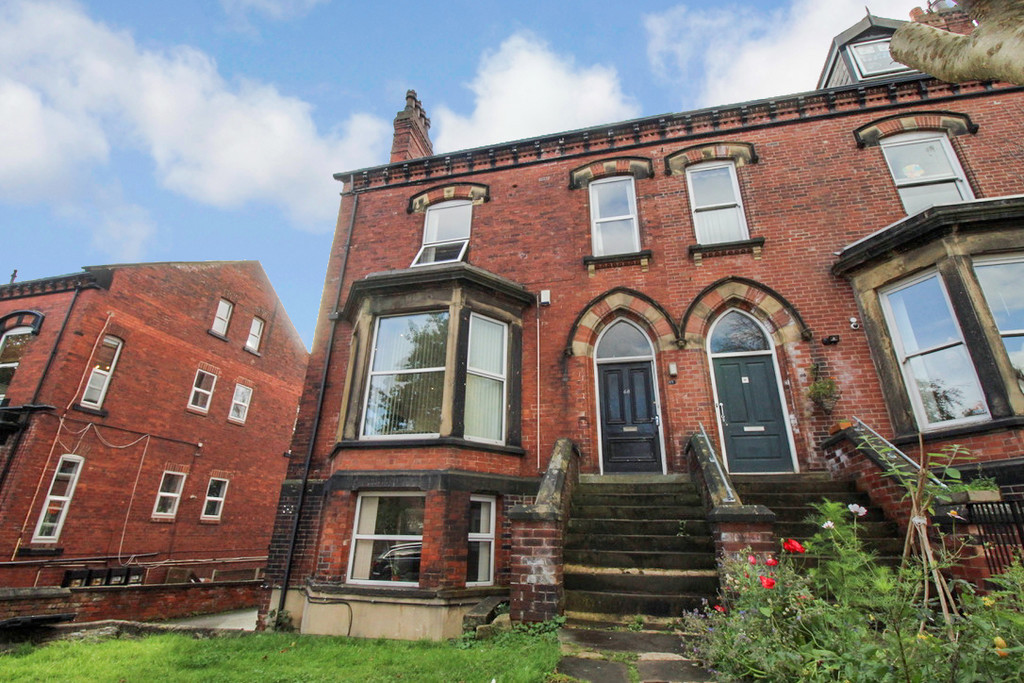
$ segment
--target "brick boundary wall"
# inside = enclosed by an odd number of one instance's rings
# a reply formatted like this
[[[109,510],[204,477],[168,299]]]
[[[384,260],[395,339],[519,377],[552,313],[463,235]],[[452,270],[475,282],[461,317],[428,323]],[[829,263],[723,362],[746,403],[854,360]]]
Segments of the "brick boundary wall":
[[[161,620],[256,607],[265,599],[261,580],[231,582],[66,588],[0,588],[0,622],[11,619],[42,615],[76,613],[75,622],[87,622],[112,619],[143,621]]]

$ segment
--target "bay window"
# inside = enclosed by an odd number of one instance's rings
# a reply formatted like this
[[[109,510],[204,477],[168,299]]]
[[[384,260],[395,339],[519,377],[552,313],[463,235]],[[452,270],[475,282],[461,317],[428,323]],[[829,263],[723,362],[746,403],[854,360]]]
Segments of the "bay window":
[[[504,443],[505,404],[507,325],[473,313],[470,320],[466,386],[465,438],[500,443]]]
[[[882,292],[883,307],[906,387],[921,427],[949,426],[988,418],[988,411],[981,387],[944,285],[937,272],[933,271],[925,275],[912,278]]]
[[[349,564],[348,578],[351,583],[365,583],[386,582],[390,584],[413,586],[419,582],[424,523],[425,497],[421,494],[395,492],[391,493],[360,493],[357,504],[355,529]]]
[[[470,505],[466,582],[467,585],[488,585],[493,583],[494,574],[495,498],[482,496],[471,496]]]
[[[1024,279],[1024,257],[1017,256],[1009,258],[995,258],[975,261],[974,270],[1016,376],[1018,384],[1024,391],[1024,289],[1020,286]]]

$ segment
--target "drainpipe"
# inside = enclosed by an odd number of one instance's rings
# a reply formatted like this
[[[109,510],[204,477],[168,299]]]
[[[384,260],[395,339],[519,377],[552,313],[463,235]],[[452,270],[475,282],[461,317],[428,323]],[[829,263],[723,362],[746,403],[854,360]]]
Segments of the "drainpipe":
[[[65,314],[62,324],[52,348],[46,364],[41,374],[30,403],[24,407],[36,410],[43,408],[37,404],[44,381],[54,362],[74,308],[80,293],[84,289],[99,289],[99,285],[93,284],[75,286],[73,297]],[[26,412],[25,423],[16,433],[9,451],[9,455],[0,474],[0,493],[2,493],[9,473],[17,454],[23,435],[28,428],[28,422],[31,418],[31,414]]]
[[[317,404],[305,459],[301,485],[289,541],[289,545],[285,563],[285,571],[281,585],[277,614],[281,614],[285,606],[288,586],[291,578],[293,557],[297,542],[297,537],[317,435],[325,393],[328,369],[330,365],[338,322],[340,318],[340,300],[343,288],[359,196],[354,189],[354,176],[350,175],[349,181],[353,189],[350,193],[353,198],[352,208],[338,278],[338,286],[334,309],[328,316],[331,324],[324,361],[319,382]]]

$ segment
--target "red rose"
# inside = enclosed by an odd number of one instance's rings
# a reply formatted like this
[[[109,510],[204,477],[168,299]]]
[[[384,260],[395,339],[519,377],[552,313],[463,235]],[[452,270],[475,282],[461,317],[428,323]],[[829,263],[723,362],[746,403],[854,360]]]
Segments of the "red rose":
[[[790,538],[785,540],[783,544],[783,549],[789,552],[796,553],[804,553],[805,549],[799,542],[794,539]]]
[[[767,566],[772,567],[776,566],[779,564],[778,560],[772,557],[770,557],[765,560],[764,564]]]
[[[719,612],[724,613],[727,611],[725,607],[721,605],[714,605],[713,609]]]
[[[776,584],[776,580],[770,577],[763,576],[759,576],[759,579],[762,585],[766,589],[770,589],[774,588]]]
[[[755,556],[753,555],[749,555],[747,559],[748,559],[749,564],[753,565],[757,565],[757,560]]]

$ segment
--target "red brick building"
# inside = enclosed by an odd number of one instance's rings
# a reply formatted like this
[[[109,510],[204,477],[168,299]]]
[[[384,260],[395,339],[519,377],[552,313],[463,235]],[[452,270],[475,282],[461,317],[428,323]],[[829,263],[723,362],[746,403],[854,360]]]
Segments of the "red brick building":
[[[1021,134],[1024,130],[1024,91],[999,83],[948,84],[891,62],[886,42],[900,22],[869,16],[835,39],[816,91],[624,122],[430,157],[427,119],[413,92],[398,119],[391,164],[336,175],[344,189],[311,364],[271,551],[272,610],[284,607],[306,632],[415,637],[458,634],[463,613],[489,595],[513,595],[513,618],[539,618],[562,609],[567,485],[576,467],[589,480],[658,482],[701,469],[691,438],[705,430],[729,477],[757,474],[855,477],[829,440],[836,419],[854,415],[897,444],[966,444],[981,463],[1004,464],[1022,454],[1024,301],[1012,283],[1024,276]],[[758,518],[710,514],[720,543]]]
[[[0,286],[0,544],[0,586],[107,585],[255,577],[265,564],[276,497],[286,470],[286,459],[308,354],[258,261],[136,264],[90,267],[79,273]]]

